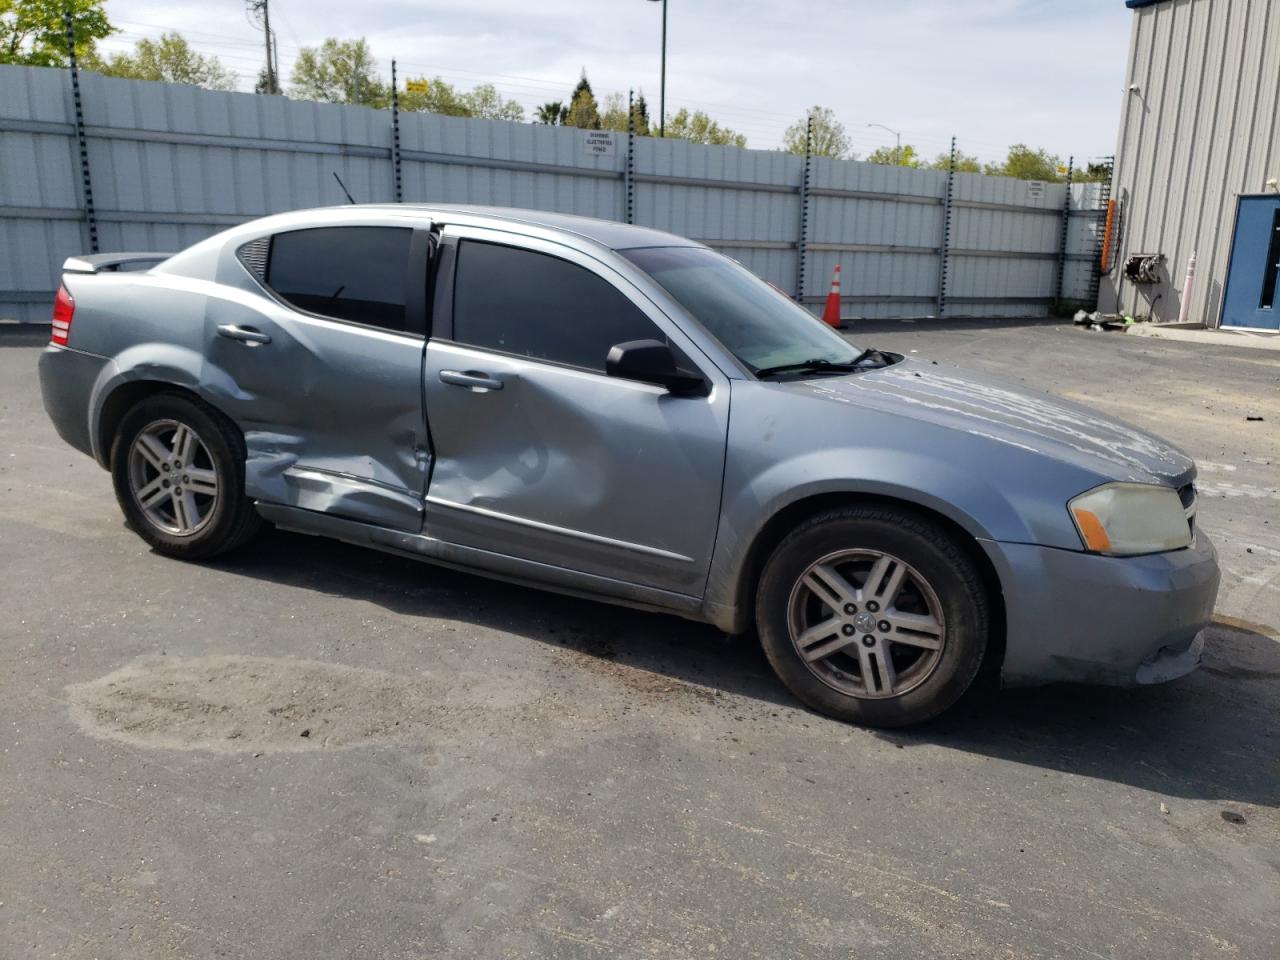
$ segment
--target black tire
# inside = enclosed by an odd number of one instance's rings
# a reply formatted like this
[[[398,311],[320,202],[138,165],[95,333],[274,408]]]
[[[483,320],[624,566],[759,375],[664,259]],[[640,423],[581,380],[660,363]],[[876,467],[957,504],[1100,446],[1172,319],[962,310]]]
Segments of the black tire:
[[[842,720],[875,727],[901,727],[928,721],[954,704],[971,685],[983,661],[989,633],[989,603],[978,567],[957,539],[930,519],[905,509],[867,505],[830,510],[808,519],[781,541],[765,564],[756,594],[756,623],[764,652],[780,679],[800,700],[817,711]],[[940,651],[916,653],[908,643],[905,652],[907,659],[928,655],[932,665],[916,667],[923,679],[899,695],[859,696],[837,688],[843,670],[855,670],[823,661],[813,669],[805,661],[792,638],[793,602],[814,604],[798,583],[814,563],[845,550],[872,550],[900,560],[924,580],[942,614],[943,636]],[[817,598],[822,612],[840,614],[822,598]],[[896,639],[890,648],[893,661],[903,650]],[[836,656],[851,656],[856,659],[855,643]],[[826,647],[840,642],[838,632],[820,645]],[[824,667],[834,680],[817,675]],[[865,670],[855,671],[859,682]]]
[[[227,552],[245,543],[259,531],[263,524],[250,499],[245,496],[245,447],[242,435],[233,423],[215,409],[193,397],[175,392],[165,392],[152,395],[140,401],[124,415],[112,443],[110,460],[114,488],[118,502],[129,526],[160,554],[186,560],[202,560]],[[212,468],[216,472],[218,494],[210,514],[196,532],[178,536],[150,520],[134,493],[130,469],[130,450],[141,432],[156,421],[175,421],[193,430],[207,451]]]

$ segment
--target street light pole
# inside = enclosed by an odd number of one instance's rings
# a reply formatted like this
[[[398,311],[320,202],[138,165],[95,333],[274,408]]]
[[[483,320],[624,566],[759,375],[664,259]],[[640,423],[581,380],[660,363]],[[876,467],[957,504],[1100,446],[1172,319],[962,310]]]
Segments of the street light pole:
[[[867,127],[875,127],[886,130],[895,136],[896,142],[894,157],[894,166],[901,166],[901,133],[885,125],[877,123],[868,123]]]
[[[661,72],[660,79],[660,100],[659,137],[665,137],[665,76],[667,41],[667,0],[651,0],[651,2],[662,2]]]

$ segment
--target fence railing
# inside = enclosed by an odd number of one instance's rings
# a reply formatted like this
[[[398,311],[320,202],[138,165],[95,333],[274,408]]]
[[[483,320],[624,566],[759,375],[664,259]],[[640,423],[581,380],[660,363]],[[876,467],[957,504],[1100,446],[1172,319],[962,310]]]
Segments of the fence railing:
[[[307,102],[80,73],[77,99],[67,70],[0,65],[0,317],[45,321],[63,258],[91,249],[86,188],[91,180],[93,221],[101,250],[177,250],[230,225],[270,213],[346,202],[334,172],[358,202],[467,203],[527,207],[633,222],[698,239],[726,253],[808,305],[822,303],[836,263],[842,266],[843,313],[849,316],[1027,316],[1044,314],[1054,299],[1085,299],[1090,291],[1099,226],[1101,185],[1048,183],[690,143],[616,133]]]

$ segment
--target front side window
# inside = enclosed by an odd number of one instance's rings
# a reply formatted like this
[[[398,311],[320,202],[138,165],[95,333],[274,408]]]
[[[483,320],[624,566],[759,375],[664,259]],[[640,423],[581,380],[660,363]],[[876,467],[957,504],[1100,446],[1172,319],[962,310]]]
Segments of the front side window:
[[[272,238],[266,276],[267,285],[290,304],[311,313],[397,331],[406,330],[406,304],[412,229],[393,227],[344,226],[308,229],[279,233]]]
[[[588,270],[554,256],[524,249],[465,239],[460,243],[454,282],[454,341],[464,344],[603,372],[610,348],[618,343],[646,339],[667,340],[657,327],[616,287]]]
[[[752,371],[813,360],[846,363],[855,358],[859,351],[802,307],[734,261],[701,246],[626,249],[620,252],[655,280],[714,337]]]

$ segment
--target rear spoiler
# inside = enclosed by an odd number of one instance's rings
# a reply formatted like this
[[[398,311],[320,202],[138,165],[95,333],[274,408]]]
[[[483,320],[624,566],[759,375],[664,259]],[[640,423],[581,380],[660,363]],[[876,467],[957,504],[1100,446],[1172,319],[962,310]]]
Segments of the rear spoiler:
[[[139,265],[159,263],[171,257],[173,253],[134,252],[128,253],[94,254],[67,258],[63,265],[63,271],[67,273],[92,274],[107,272],[117,272],[138,269]]]

